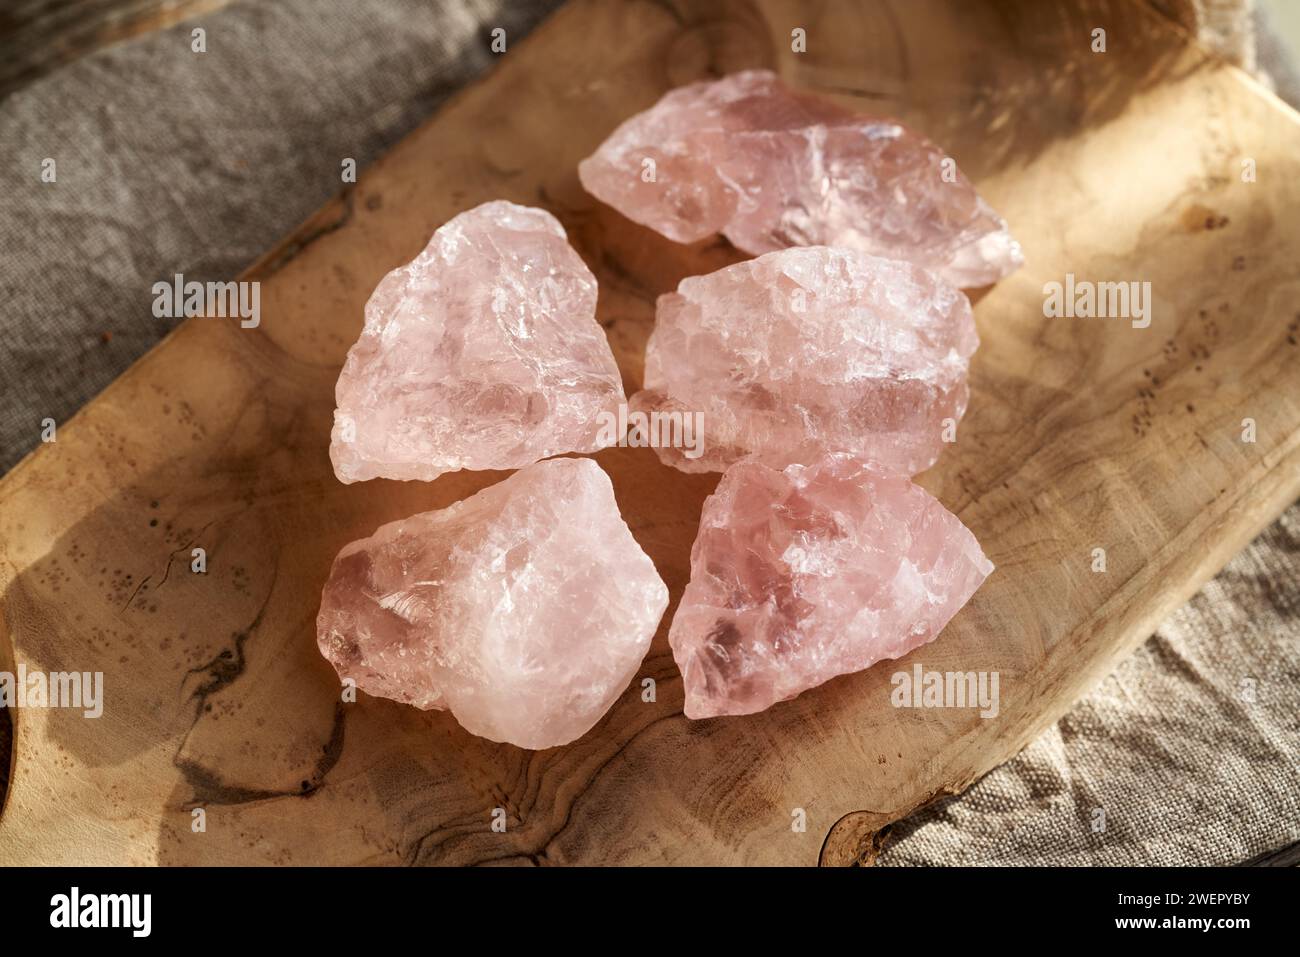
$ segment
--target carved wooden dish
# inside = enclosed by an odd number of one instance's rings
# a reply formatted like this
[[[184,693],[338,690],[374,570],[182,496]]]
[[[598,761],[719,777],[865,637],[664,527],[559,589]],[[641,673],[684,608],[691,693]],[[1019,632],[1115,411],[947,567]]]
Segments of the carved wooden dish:
[[[557,14],[250,272],[263,283],[260,327],[213,319],[188,321],[0,483],[0,574],[3,666],[104,671],[106,708],[98,721],[65,710],[17,711],[12,784],[0,823],[0,863],[840,863],[871,859],[877,829],[1005,761],[1105,674],[1300,491],[1300,130],[1294,113],[1141,4],[758,2],[578,2]],[[723,241],[680,247],[622,218],[581,191],[574,168],[617,123],[681,83],[758,65],[866,111],[896,115],[946,147],[1023,242],[1027,266],[978,299],[972,400],[957,443],[922,481],[975,532],[998,570],[937,641],[900,662],[834,681],[757,716],[689,723],[681,714],[681,684],[661,627],[640,675],[657,679],[657,701],[643,703],[638,680],[593,731],[571,746],[533,753],[471,737],[452,718],[370,698],[342,704],[337,678],[315,649],[314,616],[331,559],[342,545],[397,517],[450,503],[503,476],[462,472],[434,483],[337,483],[327,457],[335,378],[374,284],[455,213],[497,196],[554,211],[601,283],[600,314],[630,391],[637,387],[656,295],[741,257]],[[664,469],[649,449],[602,452],[625,518],[678,599],[702,501],[717,480]],[[889,675],[920,660],[928,669],[1000,672],[1001,713],[985,721],[973,710],[897,710],[889,704]],[[1153,323],[1044,318],[1043,285],[1069,274],[1097,281],[1151,281]],[[208,574],[190,574],[193,546],[208,550]],[[793,28],[807,30],[807,53],[790,52]],[[1107,29],[1107,53],[1091,52],[1090,32]],[[1107,549],[1107,572],[1091,571],[1095,547]],[[496,807],[506,809],[505,834],[489,827]],[[202,806],[207,831],[193,832],[191,809]],[[793,809],[806,810],[807,832],[791,829]],[[1242,442],[1244,418],[1255,420],[1257,441]],[[1244,159],[1254,160],[1257,182],[1242,181]]]

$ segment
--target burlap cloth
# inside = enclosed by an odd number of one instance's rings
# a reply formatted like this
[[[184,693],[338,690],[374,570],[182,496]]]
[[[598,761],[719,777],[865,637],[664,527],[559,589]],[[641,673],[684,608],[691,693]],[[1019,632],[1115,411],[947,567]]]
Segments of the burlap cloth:
[[[6,471],[37,443],[43,417],[63,421],[151,347],[166,328],[149,313],[152,282],[178,271],[199,280],[231,278],[337,191],[342,157],[367,165],[435,109],[441,100],[490,65],[486,32],[497,25],[519,39],[558,3],[285,0],[277,3],[244,2],[201,18],[209,49],[196,66],[187,24],[94,53],[26,87],[0,103],[0,296],[0,383],[0,471]],[[1094,692],[1021,754],[961,795],[898,826],[881,864],[992,863],[1240,863],[1300,842],[1300,506],[1296,506],[1236,559]],[[57,161],[57,184],[41,184],[39,174],[45,156]]]

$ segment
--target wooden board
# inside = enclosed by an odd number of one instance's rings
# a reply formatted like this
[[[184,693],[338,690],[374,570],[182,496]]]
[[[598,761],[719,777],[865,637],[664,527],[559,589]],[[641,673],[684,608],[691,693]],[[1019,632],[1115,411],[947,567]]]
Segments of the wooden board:
[[[962,2],[584,2],[564,9],[251,271],[263,284],[260,328],[214,319],[188,321],[0,483],[0,563],[6,666],[104,671],[107,703],[98,721],[65,711],[17,711],[13,780],[0,824],[0,863],[844,863],[871,859],[878,829],[938,795],[958,791],[1015,752],[1094,684],[1300,491],[1300,242],[1300,131],[1295,116],[1238,72],[1204,57],[1167,21],[1137,3],[975,5]],[[757,716],[690,723],[682,717],[680,682],[661,627],[640,675],[657,679],[657,701],[644,703],[635,684],[591,734],[565,748],[532,753],[470,737],[452,719],[369,698],[345,705],[313,638],[319,591],[336,550],[385,521],[456,500],[502,476],[458,473],[432,483],[336,483],[327,458],[333,383],[374,284],[454,213],[496,196],[553,210],[601,282],[600,314],[630,388],[637,386],[655,295],[739,257],[724,241],[679,247],[625,220],[582,193],[574,166],[621,120],[680,83],[753,65],[775,67],[794,83],[912,123],[946,146],[1010,222],[1028,254],[1025,268],[978,299],[972,403],[957,443],[923,481],[976,532],[999,569],[939,639],[900,664],[1001,673],[1001,712],[991,721],[964,710],[901,711],[889,706],[891,664],[837,680]],[[678,599],[701,504],[717,480],[665,470],[647,449],[599,454],[634,533]],[[1114,321],[1043,318],[1043,284],[1069,273],[1092,280],[1151,281],[1156,313],[1149,329]],[[192,546],[208,549],[208,574],[189,573]],[[808,53],[789,52],[792,28],[807,30]],[[1107,29],[1108,52],[1089,51],[1092,28]],[[1092,572],[1092,548],[1107,549],[1107,572]],[[1258,182],[1241,181],[1242,159],[1254,159]],[[1256,420],[1257,442],[1241,442],[1245,417]],[[192,832],[193,808],[206,809],[206,832]],[[505,834],[489,828],[496,807],[508,816]],[[795,808],[806,811],[807,831],[791,828]]]

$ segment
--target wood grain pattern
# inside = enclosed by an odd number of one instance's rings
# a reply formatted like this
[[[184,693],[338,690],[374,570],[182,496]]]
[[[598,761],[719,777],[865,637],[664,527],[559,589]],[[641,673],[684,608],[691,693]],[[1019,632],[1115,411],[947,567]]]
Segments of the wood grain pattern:
[[[36,667],[105,671],[108,702],[98,722],[60,711],[18,711],[15,767],[0,827],[0,863],[817,863],[869,862],[881,827],[938,795],[958,791],[1019,749],[1105,674],[1300,491],[1300,242],[1300,131],[1295,116],[1237,71],[1198,53],[1167,21],[1140,4],[1096,2],[1070,9],[1026,0],[990,6],[952,2],[581,2],[566,7],[260,264],[263,324],[253,332],[216,319],[188,321],[0,484],[1,656]],[[628,222],[582,193],[573,168],[618,122],[681,82],[752,66],[773,66],[796,84],[912,123],[946,146],[1008,219],[1028,253],[1025,268],[978,299],[972,403],[957,443],[923,482],[977,533],[998,570],[940,638],[900,664],[1001,673],[1001,714],[988,721],[969,711],[899,711],[888,704],[890,665],[840,679],[755,717],[689,722],[681,715],[681,685],[661,628],[640,674],[658,680],[657,702],[643,703],[634,685],[593,732],[571,746],[534,753],[470,737],[452,719],[369,698],[347,706],[313,639],[319,591],[337,548],[388,520],[459,499],[502,475],[452,474],[434,483],[336,483],[326,458],[334,381],[373,285],[454,213],[496,196],[553,210],[600,281],[600,314],[629,387],[637,385],[656,294],[740,257],[722,240],[680,247]],[[600,453],[628,523],[678,599],[701,504],[717,478],[673,473],[644,449]],[[1042,285],[1069,272],[1088,279],[1151,281],[1156,313],[1148,330],[1117,321],[1044,319]],[[194,543],[209,550],[209,574],[190,575],[186,559]],[[788,52],[792,27],[808,30],[808,53]],[[1108,53],[1088,51],[1093,26],[1108,29]],[[1108,573],[1090,571],[1092,547],[1108,549]],[[1259,183],[1240,181],[1241,158],[1256,160]],[[207,809],[207,832],[191,832],[191,808]],[[1240,441],[1242,418],[1257,420],[1258,442]],[[488,828],[496,806],[509,816],[504,835]],[[791,830],[793,808],[806,809],[807,833]]]

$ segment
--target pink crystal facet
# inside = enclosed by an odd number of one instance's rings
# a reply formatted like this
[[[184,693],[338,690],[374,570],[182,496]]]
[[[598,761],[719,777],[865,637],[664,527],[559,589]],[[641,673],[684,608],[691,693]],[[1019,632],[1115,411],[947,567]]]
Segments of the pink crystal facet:
[[[384,525],[370,537],[347,545],[337,556],[324,591],[317,623],[319,648],[343,678],[352,678],[362,691],[428,709],[449,709],[468,732],[535,750],[568,743],[588,731],[622,693],[640,665],[668,602],[667,588],[620,516],[609,478],[592,460],[563,458],[534,464],[454,505]]]
[[[917,266],[844,249],[805,247],[780,251],[681,282],[676,293],[661,295],[646,355],[645,390],[633,396],[632,408],[640,412],[703,413],[703,454],[693,459],[672,446],[657,449],[662,460],[684,471],[719,471],[750,453],[772,466],[807,460],[823,449],[855,452],[884,473],[912,476],[933,464],[968,404],[967,367],[979,341],[966,295]]]
[[[845,246],[926,266],[961,288],[982,286],[1009,275],[1024,259],[1006,224],[937,146],[897,122],[855,114],[827,100],[791,91],[770,71],[752,70],[671,90],[654,107],[625,121],[578,169],[587,191],[637,221],[679,242],[695,242],[720,231],[738,248],[754,256],[793,245]]]
[[[792,465],[780,472],[750,460],[731,467],[704,506],[700,530],[692,550],[691,577],[672,622],[669,641],[684,679],[686,716],[692,718],[755,713],[840,675],[862,670],[883,659],[895,659],[934,639],[993,569],[972,533],[934,498],[907,479],[882,477],[851,456],[834,453],[808,466]]]
[[[379,477],[431,480],[450,470],[517,468],[561,452],[597,450],[600,412],[615,414],[624,397],[620,374],[603,330],[595,320],[596,279],[568,243],[562,225],[546,211],[495,200],[460,214],[438,229],[417,259],[385,276],[367,303],[364,330],[348,355],[336,387],[336,411],[330,451],[336,475],[344,483]]]

